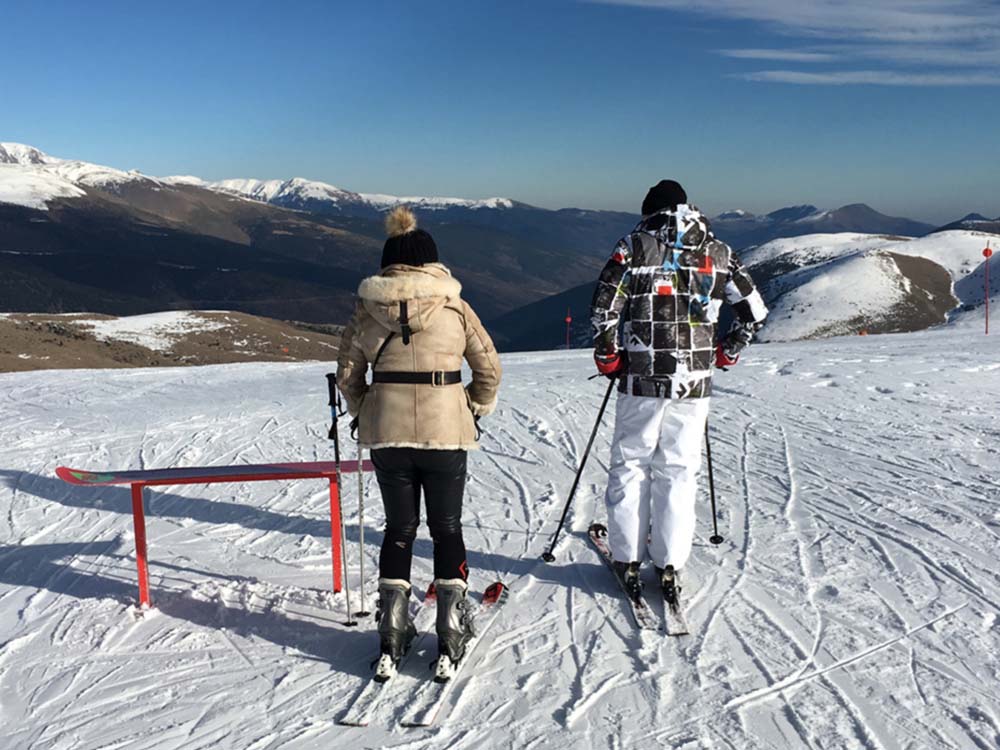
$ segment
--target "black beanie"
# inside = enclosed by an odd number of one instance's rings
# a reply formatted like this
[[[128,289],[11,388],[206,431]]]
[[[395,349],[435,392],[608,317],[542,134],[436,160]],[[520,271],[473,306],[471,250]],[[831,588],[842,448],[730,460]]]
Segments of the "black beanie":
[[[687,196],[682,186],[673,180],[661,180],[658,184],[650,188],[642,204],[641,212],[643,216],[648,216],[666,208],[675,208],[678,204],[687,204]]]
[[[431,235],[422,229],[418,229],[415,216],[407,206],[399,206],[389,213],[385,222],[387,232],[389,236],[384,245],[381,261],[381,268],[396,264],[403,264],[415,266],[438,262],[439,258],[436,245]]]

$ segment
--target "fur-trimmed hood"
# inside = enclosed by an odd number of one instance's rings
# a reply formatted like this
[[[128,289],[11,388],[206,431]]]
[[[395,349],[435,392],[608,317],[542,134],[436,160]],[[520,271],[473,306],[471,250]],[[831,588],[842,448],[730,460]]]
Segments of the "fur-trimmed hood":
[[[409,323],[412,331],[416,332],[429,326],[430,322],[449,301],[456,301],[460,298],[461,284],[451,276],[450,270],[440,262],[418,266],[392,265],[382,270],[380,274],[364,279],[359,286],[358,293],[366,310],[382,324],[391,330],[400,332],[401,302],[407,301]]]
[[[362,299],[385,304],[407,300],[434,297],[458,298],[462,288],[460,282],[452,277],[449,268],[439,263],[420,266],[396,265],[388,266],[378,275],[364,279],[359,286],[358,295]]]

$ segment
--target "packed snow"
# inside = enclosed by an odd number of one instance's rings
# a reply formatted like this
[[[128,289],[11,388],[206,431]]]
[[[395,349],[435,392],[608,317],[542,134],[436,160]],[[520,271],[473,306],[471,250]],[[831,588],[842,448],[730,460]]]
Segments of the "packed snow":
[[[368,728],[348,729],[334,723],[363,685],[378,646],[370,618],[345,628],[345,597],[330,594],[328,495],[322,481],[169,487],[146,490],[154,611],[137,615],[129,489],[69,487],[54,476],[54,468],[117,469],[331,459],[325,364],[254,364],[184,369],[35,372],[0,376],[0,746],[6,750],[372,748],[762,748],[990,748],[1000,743],[1000,573],[996,565],[1000,528],[1000,337],[952,328],[921,333],[754,346],[730,372],[718,374],[710,421],[722,545],[713,547],[707,490],[702,492],[695,550],[684,577],[692,635],[675,639],[633,629],[614,581],[584,538],[587,525],[600,519],[613,414],[601,426],[553,565],[538,560],[554,530],[604,391],[587,351],[507,355],[498,413],[483,420],[483,449],[471,455],[464,521],[474,589],[503,578],[512,591],[497,626],[454,692],[459,699],[439,725],[425,730],[399,727],[403,705],[383,705]],[[383,520],[374,476],[365,478],[365,604],[371,609]],[[358,501],[354,475],[344,486],[353,607],[358,610]],[[430,542],[424,528],[415,549],[414,582],[421,589],[431,580]],[[405,695],[429,677],[430,653],[419,653],[404,669]],[[346,459],[356,455],[343,428]]]
[[[73,320],[74,325],[90,330],[99,340],[115,340],[136,344],[157,351],[168,351],[180,339],[192,333],[224,329],[226,325],[223,321],[204,317],[197,313],[186,311],[170,311],[164,312],[107,319],[86,320],[82,318]]]

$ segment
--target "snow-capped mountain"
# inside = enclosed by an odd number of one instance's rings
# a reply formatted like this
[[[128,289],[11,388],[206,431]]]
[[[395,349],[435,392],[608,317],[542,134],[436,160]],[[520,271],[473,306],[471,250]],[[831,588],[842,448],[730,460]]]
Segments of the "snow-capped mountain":
[[[33,147],[17,143],[4,143],[0,142],[0,164],[15,164],[24,166],[31,165],[42,165],[56,160]]]
[[[0,165],[11,165],[22,169],[0,173],[0,202],[43,208],[52,199],[83,196],[82,189],[89,187],[111,190],[127,183],[145,182],[166,187],[198,187],[283,207],[304,210],[324,209],[361,215],[386,211],[398,205],[407,204],[422,210],[441,211],[450,209],[499,210],[512,208],[516,203],[508,198],[494,197],[480,200],[448,197],[398,196],[383,194],[361,194],[319,181],[300,178],[263,180],[252,178],[242,178],[207,181],[195,176],[150,177],[134,170],[126,171],[81,161],[53,157],[32,146],[15,143],[0,143]]]
[[[479,210],[483,209],[498,210],[513,208],[514,200],[496,197],[480,200],[446,197],[403,196],[357,193],[322,182],[297,177],[286,180],[229,179],[221,181],[202,183],[203,187],[288,208],[364,216],[387,211],[396,206],[405,204],[417,209],[428,211],[445,211],[451,209]]]
[[[83,197],[88,187],[113,192],[125,184],[139,182],[160,185],[160,181],[135,171],[126,171],[82,161],[53,157],[33,147],[15,143],[0,143],[0,166],[6,167],[0,173],[0,202],[26,206],[46,210],[50,201],[60,198]]]
[[[302,208],[312,202],[324,202],[337,206],[364,203],[363,198],[359,194],[325,183],[298,178],[285,180],[229,179],[214,182],[202,183],[206,188],[255,200],[291,208]]]

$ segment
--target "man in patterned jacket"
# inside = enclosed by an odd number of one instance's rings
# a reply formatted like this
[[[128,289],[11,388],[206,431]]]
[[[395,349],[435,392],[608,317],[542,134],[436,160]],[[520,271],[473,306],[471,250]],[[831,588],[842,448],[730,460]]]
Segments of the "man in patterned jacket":
[[[633,232],[620,240],[601,274],[592,302],[596,366],[601,373],[620,381],[607,491],[608,540],[617,571],[631,596],[640,592],[639,567],[648,550],[666,594],[689,557],[693,540],[698,473],[709,405],[713,367],[732,367],[764,321],[768,311],[753,281],[729,246],[713,237],[708,221],[688,200],[680,184],[665,179],[650,189],[642,205],[643,218]],[[734,307],[735,321],[725,336],[716,343],[716,327],[723,300]]]

